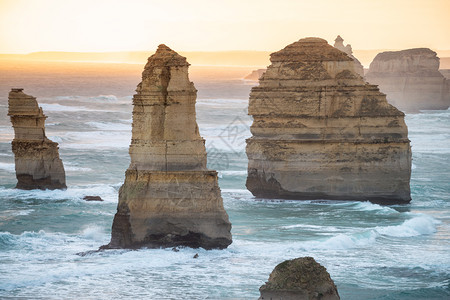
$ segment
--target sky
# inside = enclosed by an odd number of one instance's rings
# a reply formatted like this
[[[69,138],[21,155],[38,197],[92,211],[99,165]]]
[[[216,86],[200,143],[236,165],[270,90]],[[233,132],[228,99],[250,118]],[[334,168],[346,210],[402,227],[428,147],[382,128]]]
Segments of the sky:
[[[117,51],[146,51],[154,49],[163,42],[177,51],[278,50],[291,43],[305,37],[313,36],[325,38],[331,45],[338,34],[355,49],[405,49],[419,47],[426,47],[436,50],[450,50],[450,0],[252,0],[124,0],[0,0],[0,53],[27,53],[40,51],[102,52]]]

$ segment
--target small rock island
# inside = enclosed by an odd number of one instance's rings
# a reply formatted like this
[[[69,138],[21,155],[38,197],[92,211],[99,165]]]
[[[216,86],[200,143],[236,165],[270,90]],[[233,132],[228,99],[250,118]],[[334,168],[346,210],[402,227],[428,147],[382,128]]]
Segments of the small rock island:
[[[246,185],[255,197],[303,200],[321,199],[370,201],[383,204],[406,203],[410,201],[411,148],[403,113],[387,102],[386,97],[376,86],[366,83],[356,71],[354,61],[345,53],[329,45],[326,40],[318,38],[304,38],[271,55],[271,64],[259,81],[259,85],[251,89],[248,112],[253,118],[251,129],[252,137],[247,139],[248,173]]]
[[[195,104],[197,91],[188,76],[189,64],[186,59],[165,45],[160,45],[155,54],[149,58],[142,74],[142,81],[138,86],[133,101],[132,139],[129,151],[131,159],[130,165],[125,175],[125,181],[120,189],[118,206],[112,227],[112,235],[110,243],[102,248],[138,248],[143,247],[152,248],[186,246],[194,248],[217,249],[225,248],[232,242],[230,221],[223,205],[217,172],[206,168],[207,158],[204,139],[200,135],[196,120]]]
[[[29,95],[25,94],[21,88],[14,88],[10,91],[8,101],[9,109],[8,113],[14,130],[15,136],[12,142],[12,148],[15,158],[15,166],[17,182],[16,188],[28,190],[35,189],[65,189],[66,185],[65,172],[63,164],[59,156],[58,147],[58,143],[52,141],[45,136],[45,116],[42,109],[38,105],[36,98]]]
[[[337,288],[330,276],[325,267],[316,262],[313,257],[303,257],[285,261],[277,265],[269,276],[269,280],[264,285],[260,287],[260,296],[259,300],[340,300]]]
[[[391,51],[379,53],[374,59],[370,65],[369,70],[366,76],[367,81],[373,84],[379,85],[380,90],[387,95],[387,100],[401,110],[407,113],[417,113],[421,110],[445,110],[449,108],[450,104],[450,80],[446,79],[439,70],[440,60],[437,53],[427,48],[417,48],[399,51]]]

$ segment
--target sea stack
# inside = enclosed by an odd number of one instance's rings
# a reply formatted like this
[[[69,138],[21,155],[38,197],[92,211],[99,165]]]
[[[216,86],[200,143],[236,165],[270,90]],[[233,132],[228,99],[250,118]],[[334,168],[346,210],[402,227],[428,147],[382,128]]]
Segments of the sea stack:
[[[253,87],[250,94],[249,113],[253,118],[251,129],[252,137],[247,140],[248,172],[246,186],[256,197],[304,200],[317,199],[352,200],[370,201],[383,204],[408,203],[410,199],[411,150],[407,127],[404,121],[404,114],[386,101],[386,96],[380,92],[376,86],[366,83],[355,71],[353,60],[346,54],[328,44],[325,40],[318,38],[304,38],[271,55],[271,64],[259,81],[259,86]]]
[[[58,147],[58,143],[52,141],[45,136],[45,116],[41,107],[39,107],[35,97],[25,94],[21,88],[15,88],[10,91],[8,101],[9,109],[8,114],[15,132],[15,136],[12,142],[12,148],[15,158],[15,165],[16,175],[18,182],[15,188],[28,190],[35,189],[66,189],[65,173],[62,161],[59,157]]]
[[[449,108],[450,104],[450,81],[443,76],[439,70],[440,60],[435,52],[427,48],[417,48],[399,51],[392,51],[380,53],[373,59],[366,77],[367,81],[373,84],[379,85],[380,90],[387,95],[387,100],[401,110],[408,113],[416,113],[422,110],[445,110]]]
[[[340,300],[337,288],[330,276],[325,267],[316,262],[313,257],[303,257],[285,261],[277,265],[270,275],[268,281],[264,285],[260,287],[260,292],[261,296],[258,300]]]
[[[133,113],[132,138],[129,151],[131,159],[130,165],[125,175],[125,181],[120,189],[117,212],[113,220],[111,242],[102,248],[138,248],[143,247],[152,248],[186,246],[196,248],[201,247],[206,249],[225,248],[232,242],[231,233],[231,225],[223,205],[217,172],[206,168],[207,159],[204,139],[200,136],[196,120],[195,104],[197,91],[188,76],[188,61],[165,45],[160,45],[155,54],[149,58],[142,74],[142,81],[138,86],[133,99]]]
[[[360,62],[353,54],[352,48],[350,44],[348,44],[344,46],[343,41],[345,41],[343,39],[339,34],[335,40],[335,42],[334,47],[343,52],[347,54],[349,57],[353,59],[355,66],[355,71],[362,77],[364,77],[364,68],[362,64]]]

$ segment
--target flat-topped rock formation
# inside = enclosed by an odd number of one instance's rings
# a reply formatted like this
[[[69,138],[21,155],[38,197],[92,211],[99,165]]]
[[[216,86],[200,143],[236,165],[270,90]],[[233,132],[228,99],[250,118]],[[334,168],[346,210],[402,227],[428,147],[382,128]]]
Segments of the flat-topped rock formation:
[[[247,140],[248,172],[246,187],[257,197],[265,198],[306,199],[367,200],[379,203],[406,203],[410,201],[411,148],[403,113],[387,102],[386,97],[376,86],[368,84],[355,72],[353,60],[344,53],[329,45],[325,40],[317,38],[304,38],[271,55],[271,64],[260,80],[258,86],[252,88],[249,103],[249,115],[253,115],[252,137]]]
[[[253,72],[244,77],[245,80],[258,81],[259,79],[263,74],[266,70],[267,69],[258,69],[253,71],[251,71]]]
[[[129,152],[132,160],[126,174],[125,182],[119,192],[119,203],[112,227],[112,236],[110,244],[102,248],[132,248],[147,247],[152,248],[182,246],[210,248],[225,248],[232,242],[230,230],[231,226],[223,206],[217,172],[206,168],[207,159],[204,139],[200,136],[196,120],[195,104],[197,91],[188,77],[188,64],[186,59],[164,45],[160,45],[155,54],[149,58],[142,75],[142,81],[138,86],[133,99],[133,112],[132,139]]]
[[[352,48],[350,44],[348,44],[344,46],[343,41],[345,41],[343,39],[339,34],[335,40],[335,42],[334,47],[343,52],[353,59],[355,66],[355,71],[362,77],[364,77],[364,68],[363,66],[358,59],[354,56],[353,57],[353,52]]]
[[[439,71],[439,59],[434,51],[427,48],[417,48],[399,51],[392,51],[379,53],[372,62],[366,77],[367,81],[373,84],[379,85],[380,90],[387,95],[388,101],[403,111],[414,113],[423,110],[446,110],[450,105],[450,81],[443,76]]]
[[[12,89],[9,95],[8,103],[9,107],[8,115],[14,128],[15,136],[12,142],[12,148],[15,158],[15,165],[16,175],[18,182],[15,188],[28,190],[33,189],[66,189],[65,173],[62,161],[59,157],[58,147],[58,143],[52,141],[45,136],[45,119],[47,118],[44,114],[42,108],[39,107],[35,97],[23,93],[23,89]]]
[[[264,285],[260,287],[260,292],[261,296],[258,300],[336,300],[340,299],[337,288],[330,276],[325,267],[316,262],[313,257],[303,257],[285,261],[277,265],[270,275],[268,281]]]

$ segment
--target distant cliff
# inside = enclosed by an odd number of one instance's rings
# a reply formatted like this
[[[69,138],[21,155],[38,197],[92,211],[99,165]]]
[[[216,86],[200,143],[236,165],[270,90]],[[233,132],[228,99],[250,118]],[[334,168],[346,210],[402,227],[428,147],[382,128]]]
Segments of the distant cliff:
[[[389,102],[405,112],[418,112],[421,110],[432,110],[447,109],[450,105],[450,81],[445,78],[439,71],[440,61],[435,52],[427,48],[417,48],[399,51],[392,51],[379,53],[370,65],[369,71],[366,75],[366,80],[372,84],[379,85],[380,90],[386,94]]]
[[[244,77],[245,80],[258,81],[259,79],[263,74],[266,70],[267,69],[258,69],[253,71],[251,71],[253,72]]]

